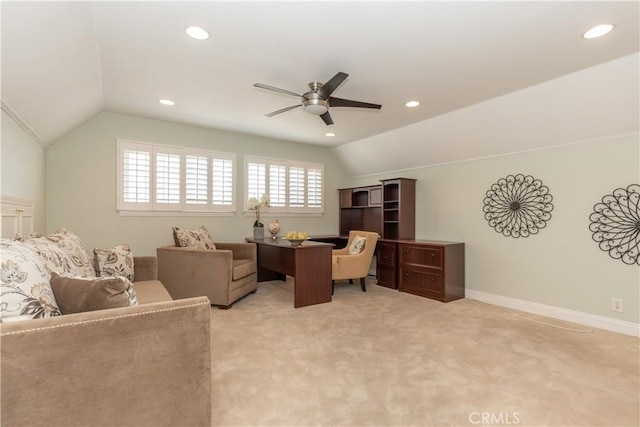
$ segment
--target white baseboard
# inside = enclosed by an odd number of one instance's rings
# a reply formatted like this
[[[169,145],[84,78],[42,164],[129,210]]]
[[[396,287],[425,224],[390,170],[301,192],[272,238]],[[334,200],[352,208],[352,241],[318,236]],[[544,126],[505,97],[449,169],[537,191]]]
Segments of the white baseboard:
[[[470,289],[466,289],[465,297],[491,304],[540,315],[593,327],[632,336],[640,336],[640,324],[586,313],[543,304],[513,298]]]

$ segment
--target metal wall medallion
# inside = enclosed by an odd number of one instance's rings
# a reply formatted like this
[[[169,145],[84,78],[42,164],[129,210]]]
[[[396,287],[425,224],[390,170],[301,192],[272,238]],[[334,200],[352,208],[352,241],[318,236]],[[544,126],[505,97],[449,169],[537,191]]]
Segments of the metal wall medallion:
[[[635,264],[640,265],[640,184],[631,184],[626,189],[622,188],[615,189],[612,194],[608,194],[602,197],[602,201],[594,205],[594,209],[589,218],[591,222],[589,226],[593,240],[599,243],[600,249],[608,253],[613,259],[619,259],[626,264],[631,265]]]
[[[505,236],[514,238],[525,237],[538,233],[540,229],[544,228],[551,217],[550,213],[553,209],[552,200],[548,187],[544,186],[540,180],[527,175],[519,174],[508,176],[497,181],[486,193],[483,209],[484,215],[490,226]]]

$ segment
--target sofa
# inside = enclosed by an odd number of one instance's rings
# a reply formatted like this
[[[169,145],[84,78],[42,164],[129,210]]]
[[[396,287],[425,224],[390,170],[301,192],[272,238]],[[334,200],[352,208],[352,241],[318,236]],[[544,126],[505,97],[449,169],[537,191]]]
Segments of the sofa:
[[[209,426],[211,420],[210,301],[205,297],[173,300],[162,283],[157,278],[157,259],[153,257],[133,257],[133,287],[138,304],[124,307],[94,310],[63,315],[52,309],[27,311],[38,318],[29,319],[2,317],[0,325],[1,346],[0,351],[1,384],[0,399],[0,422],[4,426]],[[3,239],[0,248],[2,252],[2,282],[4,295],[13,277],[26,278],[15,265],[20,261],[45,266],[42,277],[55,277],[54,272],[27,243]],[[17,258],[10,259],[11,252],[20,254]],[[77,258],[65,263],[78,262]]]

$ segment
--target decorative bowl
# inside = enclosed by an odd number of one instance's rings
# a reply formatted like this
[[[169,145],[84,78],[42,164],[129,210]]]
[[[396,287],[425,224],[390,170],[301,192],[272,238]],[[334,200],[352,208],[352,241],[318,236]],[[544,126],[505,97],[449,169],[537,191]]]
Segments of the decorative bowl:
[[[284,240],[288,240],[290,242],[291,246],[300,246],[306,239],[292,239],[284,238]]]

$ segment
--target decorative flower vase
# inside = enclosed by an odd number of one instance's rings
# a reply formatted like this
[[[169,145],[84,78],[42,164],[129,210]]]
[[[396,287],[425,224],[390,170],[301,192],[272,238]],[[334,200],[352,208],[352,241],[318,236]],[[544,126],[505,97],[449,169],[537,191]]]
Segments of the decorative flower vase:
[[[254,226],[253,229],[253,238],[257,240],[264,239],[264,227],[258,226]]]
[[[280,231],[280,227],[279,223],[277,219],[271,221],[268,226],[268,229],[271,234],[273,239],[276,239],[277,237],[278,232]]]

